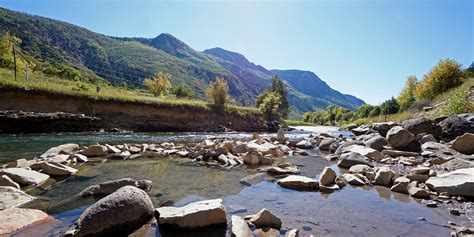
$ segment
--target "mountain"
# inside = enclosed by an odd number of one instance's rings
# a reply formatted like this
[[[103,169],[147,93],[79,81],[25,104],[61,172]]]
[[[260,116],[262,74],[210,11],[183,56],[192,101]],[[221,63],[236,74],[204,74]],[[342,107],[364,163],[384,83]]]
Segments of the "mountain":
[[[62,71],[67,69],[71,79],[81,78],[83,80],[104,80],[114,84],[135,87],[143,87],[143,79],[151,76],[158,71],[170,72],[173,84],[185,84],[195,91],[197,96],[203,98],[206,87],[217,76],[222,76],[228,81],[230,92],[237,103],[245,105],[253,105],[255,97],[266,89],[270,83],[272,75],[278,75],[287,82],[290,102],[296,114],[325,107],[330,104],[335,104],[352,110],[365,103],[352,96],[339,93],[332,89],[312,72],[293,70],[268,70],[251,62],[243,55],[220,48],[209,49],[202,52],[193,49],[185,43],[170,34],[164,33],[154,38],[128,38],[107,36],[64,22],[47,18],[16,12],[0,8],[0,35],[9,32],[23,40],[19,47],[25,56],[35,61],[34,70],[50,73],[66,74]]]

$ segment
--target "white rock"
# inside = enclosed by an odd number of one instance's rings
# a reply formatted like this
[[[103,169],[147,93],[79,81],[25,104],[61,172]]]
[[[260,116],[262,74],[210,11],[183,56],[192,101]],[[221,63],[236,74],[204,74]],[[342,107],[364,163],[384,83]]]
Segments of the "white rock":
[[[17,183],[21,185],[39,185],[45,182],[49,177],[49,175],[44,174],[31,170],[29,170],[21,168],[5,168],[7,169],[2,169],[0,170],[0,174],[2,174],[6,175],[11,179]]]
[[[285,188],[299,190],[316,190],[319,186],[319,181],[308,177],[297,175],[291,175],[287,177],[282,179],[281,179],[277,182],[280,186]]]
[[[253,237],[252,231],[251,230],[248,225],[241,217],[233,215],[231,218],[232,224],[232,236],[235,237]]]
[[[446,192],[451,195],[457,195],[474,197],[474,168],[468,168],[464,169],[460,169],[433,177],[431,177],[426,181],[426,185],[431,189],[439,193]]]
[[[7,209],[15,207],[19,207],[36,199],[36,198],[27,194],[21,190],[17,189],[18,188],[4,186],[0,186],[0,210],[5,209]],[[2,225],[0,221],[0,229]]]
[[[79,149],[79,145],[70,143],[71,144],[65,144],[54,147],[51,148],[44,153],[39,157],[43,158],[46,158],[59,155],[62,154],[70,154],[74,151]]]

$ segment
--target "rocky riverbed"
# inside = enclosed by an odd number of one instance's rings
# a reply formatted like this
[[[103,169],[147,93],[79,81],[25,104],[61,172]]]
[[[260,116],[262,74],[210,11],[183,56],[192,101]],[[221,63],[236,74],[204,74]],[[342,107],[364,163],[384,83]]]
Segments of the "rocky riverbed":
[[[0,219],[0,234],[14,234],[18,236],[27,236],[33,234],[80,236],[88,234],[99,235],[128,231],[137,236],[152,235],[174,236],[178,233],[200,236],[223,236],[227,233],[236,236],[306,236],[311,234],[336,236],[359,235],[382,235],[435,236],[454,234],[472,234],[474,219],[472,208],[474,184],[474,135],[473,114],[467,114],[437,120],[415,119],[399,124],[390,122],[350,128],[356,136],[348,137],[322,133],[297,138],[289,137],[282,129],[276,135],[260,136],[256,134],[247,139],[228,139],[224,137],[188,142],[171,142],[80,146],[73,143],[56,146],[35,158],[15,160],[4,165],[0,172],[1,213],[7,213],[9,218]],[[134,165],[141,162],[154,162],[159,159],[161,170],[173,170],[161,180],[136,173],[140,171],[160,175],[160,170],[145,171],[149,166],[143,163],[136,169]],[[200,198],[166,195],[177,190],[162,191],[170,186],[192,194],[193,187],[199,189]],[[68,215],[54,215],[63,207],[71,206],[75,213],[66,226],[61,219]],[[104,176],[106,180],[64,191],[73,183]],[[65,199],[56,205],[47,200],[63,194]],[[182,165],[175,168],[169,161]],[[203,171],[195,175],[196,169]],[[95,173],[91,177],[87,172]],[[173,181],[174,185],[165,185]]]

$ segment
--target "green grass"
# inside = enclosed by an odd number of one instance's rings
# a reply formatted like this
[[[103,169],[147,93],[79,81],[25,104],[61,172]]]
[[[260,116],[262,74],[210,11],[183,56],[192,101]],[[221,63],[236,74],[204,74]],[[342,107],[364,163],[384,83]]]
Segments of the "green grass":
[[[318,126],[315,124],[301,121],[289,120],[284,120],[285,124],[289,126]]]
[[[148,93],[144,90],[132,89],[121,87],[117,87],[105,84],[100,85],[100,92],[96,92],[96,85],[84,82],[80,83],[89,89],[86,91],[77,91],[77,82],[63,79],[50,77],[37,73],[30,73],[28,82],[26,82],[26,74],[17,74],[17,80],[14,80],[14,75],[12,70],[2,69],[0,67],[0,86],[8,86],[22,88],[29,88],[38,90],[58,93],[70,95],[82,96],[100,99],[130,102],[134,102],[154,104],[165,106],[184,106],[209,110],[211,110],[216,107],[206,101],[195,99],[179,99],[170,96],[160,97],[155,97]],[[234,105],[227,105],[223,108],[228,111],[244,114],[251,113],[260,113],[257,108]]]

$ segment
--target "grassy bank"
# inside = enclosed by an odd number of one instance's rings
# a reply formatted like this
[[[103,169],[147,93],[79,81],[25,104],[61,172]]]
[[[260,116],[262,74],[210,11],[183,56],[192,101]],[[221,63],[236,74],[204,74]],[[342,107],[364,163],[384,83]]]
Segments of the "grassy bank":
[[[28,88],[65,94],[91,97],[109,100],[125,101],[132,102],[150,103],[159,105],[176,106],[187,106],[209,110],[210,110],[214,107],[206,101],[195,99],[179,99],[171,96],[155,97],[143,90],[112,86],[104,83],[97,85],[83,82],[79,82],[46,76],[36,73],[30,73],[28,82],[26,82],[26,74],[17,74],[17,80],[14,80],[14,74],[12,70],[9,70],[0,68],[0,86],[7,86],[23,88]],[[230,111],[241,113],[260,113],[255,107],[248,107],[233,105],[226,105],[224,109]],[[100,92],[95,91],[98,85],[100,88]]]

